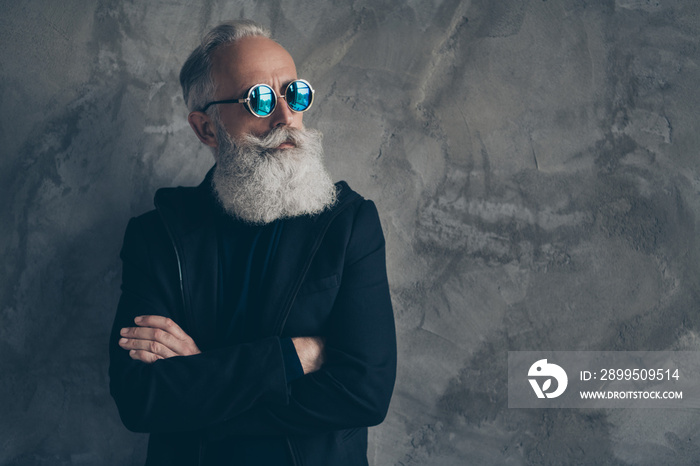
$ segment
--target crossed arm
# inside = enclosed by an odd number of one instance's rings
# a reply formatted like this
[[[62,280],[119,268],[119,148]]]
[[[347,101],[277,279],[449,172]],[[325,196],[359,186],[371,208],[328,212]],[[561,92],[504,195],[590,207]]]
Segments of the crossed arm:
[[[163,316],[153,315],[137,316],[134,320],[136,327],[126,327],[121,329],[120,334],[119,347],[129,351],[130,358],[150,364],[160,359],[165,359],[177,356],[189,356],[201,353],[194,340],[171,319]],[[324,357],[324,345],[322,337],[294,337],[292,341],[302,366],[305,375],[321,369]]]
[[[142,432],[165,432],[210,429],[213,436],[223,432],[254,434],[302,434],[372,425],[380,422],[386,414],[395,376],[396,356],[394,325],[384,261],[384,245],[376,211],[371,203],[365,203],[357,214],[357,221],[364,226],[355,230],[344,253],[343,279],[326,324],[323,337],[299,337],[291,339],[306,375],[289,382],[285,377],[283,349],[279,337],[271,336],[222,348],[208,349],[206,343],[194,341],[181,313],[173,312],[180,298],[172,284],[174,280],[172,258],[153,227],[134,220],[127,229],[122,256],[124,267],[122,294],[114,324],[110,349],[110,391],[116,402],[123,422],[130,430]],[[153,257],[165,257],[157,262]]]

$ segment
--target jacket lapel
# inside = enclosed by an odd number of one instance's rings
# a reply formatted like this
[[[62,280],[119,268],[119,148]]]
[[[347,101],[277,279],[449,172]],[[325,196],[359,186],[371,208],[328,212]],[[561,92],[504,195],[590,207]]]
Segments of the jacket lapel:
[[[166,226],[171,232],[177,250],[182,278],[185,314],[180,324],[188,328],[183,328],[197,343],[200,349],[210,349],[214,343],[218,290],[218,244],[214,220],[216,206],[209,191],[208,175],[204,182],[198,188],[188,188],[162,189],[157,192],[155,202],[164,219]]]
[[[282,332],[284,323],[308,268],[314,257],[316,250],[333,218],[345,208],[358,194],[350,190],[345,182],[336,183],[338,191],[338,200],[335,207],[315,216],[303,216],[286,220],[277,250],[277,253],[265,278],[263,288],[266,294],[260,301],[260,314],[249,324],[254,333],[253,339],[273,335],[278,335]]]
[[[263,282],[263,294],[258,301],[260,305],[259,312],[251,313],[248,324],[251,329],[251,338],[256,339],[275,334],[277,324],[281,316],[291,304],[295,288],[302,279],[305,263],[311,259],[313,246],[319,235],[319,226],[318,217],[305,217],[286,220],[283,229],[277,248],[277,252],[271,262]]]
[[[219,284],[218,273],[219,257],[217,236],[214,225],[211,221],[202,225],[195,230],[184,235],[182,241],[183,261],[185,265],[183,269],[183,277],[185,288],[186,304],[194,326],[193,332],[197,337],[193,336],[202,350],[211,348],[217,344],[214,337],[217,333],[216,328],[216,318],[218,302],[218,290]]]

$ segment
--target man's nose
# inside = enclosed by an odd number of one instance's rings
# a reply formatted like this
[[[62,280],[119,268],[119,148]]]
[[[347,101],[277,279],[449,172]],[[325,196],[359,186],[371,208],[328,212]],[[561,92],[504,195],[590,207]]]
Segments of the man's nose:
[[[294,114],[291,110],[287,104],[286,100],[282,98],[278,98],[276,108],[275,108],[271,117],[271,127],[284,126],[290,126],[293,122]]]

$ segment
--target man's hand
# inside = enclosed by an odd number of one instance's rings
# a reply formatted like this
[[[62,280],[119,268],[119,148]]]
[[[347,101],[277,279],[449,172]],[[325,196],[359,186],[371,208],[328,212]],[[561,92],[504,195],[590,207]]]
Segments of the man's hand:
[[[159,359],[163,359],[178,356],[187,356],[201,353],[193,339],[182,330],[172,319],[161,316],[151,315],[135,317],[135,322],[138,327],[129,327],[121,329],[120,335],[119,346],[129,351],[129,355],[133,359],[148,363],[152,363]]]
[[[320,369],[324,361],[324,339],[321,337],[296,337],[292,339],[298,356],[305,374],[317,371]]]

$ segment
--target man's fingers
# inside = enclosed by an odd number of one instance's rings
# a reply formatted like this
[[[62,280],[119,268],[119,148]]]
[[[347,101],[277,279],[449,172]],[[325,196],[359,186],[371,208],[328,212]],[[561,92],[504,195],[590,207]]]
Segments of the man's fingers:
[[[155,362],[155,361],[163,358],[155,354],[146,351],[140,350],[129,350],[129,356],[133,359],[141,361],[149,364]]]
[[[121,330],[121,336],[132,339],[147,340],[157,342],[167,347],[177,353],[184,346],[184,342],[166,331],[158,328],[144,327],[130,327]]]
[[[123,337],[132,340],[142,340],[148,342],[158,342],[170,351],[154,351],[160,356],[166,357],[194,355],[201,352],[198,348],[193,339],[186,333],[171,319],[166,317],[154,315],[143,315],[135,318],[135,322],[139,327],[129,327],[121,329],[120,334]],[[145,351],[150,351],[146,347]]]
[[[152,315],[137,316],[134,321],[139,327],[151,327],[163,330],[181,340],[189,339],[189,337],[172,319],[162,316]]]
[[[163,344],[152,340],[122,338],[119,341],[119,345],[123,348],[128,350],[143,351],[150,353],[161,358],[167,358],[179,355]]]
[[[121,340],[119,345],[127,349],[135,349],[139,351],[146,351],[165,358],[176,356],[185,356],[197,354],[201,352],[191,337],[186,333],[170,318],[154,315],[145,315],[134,318],[138,327],[132,327],[122,328],[120,332],[121,337],[125,338],[130,347],[123,346]],[[139,355],[136,359],[146,361],[149,357]]]

